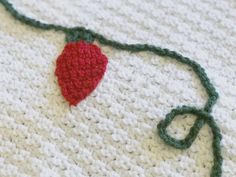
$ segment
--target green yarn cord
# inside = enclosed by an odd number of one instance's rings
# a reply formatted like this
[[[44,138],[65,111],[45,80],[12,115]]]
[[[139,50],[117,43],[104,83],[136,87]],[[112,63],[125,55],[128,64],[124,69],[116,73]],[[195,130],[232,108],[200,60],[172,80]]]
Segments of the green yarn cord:
[[[52,24],[48,24],[32,19],[21,14],[6,0],[0,0],[0,2],[12,15],[14,17],[18,20],[30,26],[46,30],[50,30],[63,31],[66,35],[66,41],[76,41],[82,39],[92,43],[95,40],[104,45],[110,46],[117,49],[124,50],[132,52],[151,52],[157,55],[174,59],[183,64],[187,65],[192,68],[197,75],[206,91],[208,95],[208,99],[203,109],[198,109],[194,107],[185,106],[177,107],[176,109],[172,109],[170,113],[166,115],[165,119],[159,122],[157,126],[159,135],[164,142],[169,145],[179,149],[186,149],[190,147],[196,138],[199,132],[205,123],[210,127],[213,135],[213,141],[212,145],[214,158],[214,162],[213,166],[211,170],[211,177],[221,177],[222,173],[222,165],[223,159],[221,153],[221,149],[220,142],[222,138],[219,127],[217,125],[214,119],[210,114],[213,106],[216,102],[218,98],[218,94],[209,79],[203,68],[196,62],[174,51],[168,49],[157,47],[152,45],[144,44],[123,44],[116,41],[110,40],[102,35],[90,30],[83,27],[76,27],[70,28]],[[186,114],[191,114],[197,117],[194,124],[191,128],[188,134],[185,138],[180,140],[174,138],[167,134],[166,128],[170,125],[173,119],[178,115],[183,115]]]

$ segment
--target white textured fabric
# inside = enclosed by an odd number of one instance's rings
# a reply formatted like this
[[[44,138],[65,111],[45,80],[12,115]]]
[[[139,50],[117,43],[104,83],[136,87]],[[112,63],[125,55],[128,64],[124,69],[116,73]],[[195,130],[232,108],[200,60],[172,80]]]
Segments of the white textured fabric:
[[[110,60],[104,77],[96,90],[76,107],[70,107],[61,95],[54,72],[55,68],[55,61],[65,45],[63,33],[52,31],[44,31],[30,27],[17,21],[0,5],[0,137],[0,177],[17,176],[21,177],[30,176],[53,177],[62,176],[73,177],[77,176],[142,177],[209,177],[212,164],[212,135],[209,127],[205,125],[191,148],[181,151],[168,146],[157,136],[156,124],[173,108],[179,105],[186,105],[202,107],[206,101],[207,97],[205,92],[195,74],[187,67],[169,59],[160,57],[149,53],[134,54],[99,45]],[[236,45],[236,2],[232,0],[163,0],[154,2],[150,0],[114,0],[110,1],[100,0],[73,1],[59,0],[11,0],[17,10],[29,17],[45,22],[67,26],[84,26],[117,41],[129,43],[147,43],[175,50],[191,58],[201,64],[219,93],[220,98],[215,106],[212,113],[222,131],[223,137],[222,143],[223,163],[223,177],[231,177],[236,176]],[[196,118],[189,116],[185,118],[177,118],[167,130],[173,137],[184,138]]]

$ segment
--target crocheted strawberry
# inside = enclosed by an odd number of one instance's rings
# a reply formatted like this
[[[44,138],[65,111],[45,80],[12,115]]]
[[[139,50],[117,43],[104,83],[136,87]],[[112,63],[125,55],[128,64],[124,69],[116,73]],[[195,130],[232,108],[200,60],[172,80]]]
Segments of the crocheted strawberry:
[[[100,48],[93,44],[81,40],[78,42],[71,42],[67,43],[62,53],[58,58],[56,63],[56,67],[55,74],[58,78],[58,83],[61,88],[62,94],[69,103],[71,105],[75,105],[87,97],[97,86],[99,82],[102,78],[106,69],[107,63],[108,61],[106,56],[102,54]]]

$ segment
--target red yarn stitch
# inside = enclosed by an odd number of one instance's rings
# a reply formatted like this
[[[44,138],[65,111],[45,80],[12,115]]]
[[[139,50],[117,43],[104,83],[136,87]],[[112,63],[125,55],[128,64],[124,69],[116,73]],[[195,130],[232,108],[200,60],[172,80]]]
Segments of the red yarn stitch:
[[[62,53],[58,58],[56,63],[56,67],[55,74],[58,78],[58,83],[61,88],[62,94],[69,103],[71,105],[75,105],[87,97],[97,86],[99,82],[102,78],[106,69],[106,66],[108,61],[106,56],[102,54],[100,48],[93,44],[88,43],[84,41],[77,42],[73,42],[67,43]]]

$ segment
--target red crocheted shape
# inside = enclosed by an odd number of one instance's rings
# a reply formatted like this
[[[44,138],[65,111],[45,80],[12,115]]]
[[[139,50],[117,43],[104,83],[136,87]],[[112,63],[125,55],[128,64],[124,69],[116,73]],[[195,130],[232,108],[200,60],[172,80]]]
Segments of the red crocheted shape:
[[[99,82],[102,78],[106,69],[106,66],[108,61],[106,56],[102,54],[100,48],[93,44],[88,43],[84,41],[77,42],[73,42],[67,43],[62,53],[58,58],[56,63],[56,67],[55,74],[58,78],[58,83],[61,88],[62,94],[69,103],[71,105],[75,105],[87,97],[97,86]]]

